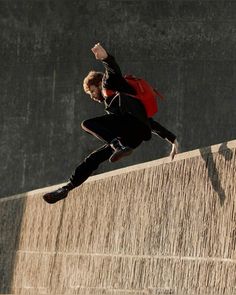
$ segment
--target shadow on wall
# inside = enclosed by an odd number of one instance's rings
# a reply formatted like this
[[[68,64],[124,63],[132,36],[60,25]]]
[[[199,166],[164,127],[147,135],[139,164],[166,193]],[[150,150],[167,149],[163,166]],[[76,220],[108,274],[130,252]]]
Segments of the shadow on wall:
[[[10,199],[4,199],[0,200],[0,294],[7,294],[11,293],[11,286],[14,272],[14,268],[16,252],[18,250],[19,240],[21,228],[21,224],[24,211],[25,198],[19,198],[14,200]]]
[[[226,198],[225,192],[221,185],[221,183],[216,165],[214,161],[212,152],[211,151],[211,147],[208,147],[200,149],[199,150],[202,157],[205,162],[206,167],[208,171],[208,175],[210,179],[213,188],[218,195],[222,207]],[[231,160],[233,156],[233,152],[227,147],[227,143],[222,143],[219,149],[219,154],[223,155],[226,161],[230,161]]]

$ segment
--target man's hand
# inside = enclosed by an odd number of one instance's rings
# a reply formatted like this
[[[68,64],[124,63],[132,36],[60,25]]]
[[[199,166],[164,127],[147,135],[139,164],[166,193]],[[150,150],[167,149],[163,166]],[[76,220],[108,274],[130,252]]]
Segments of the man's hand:
[[[96,43],[98,44],[94,44],[96,45],[91,49],[94,54],[96,59],[101,60],[103,60],[107,58],[108,56],[107,52],[106,51],[100,44],[101,43]]]
[[[177,140],[175,140],[172,145],[172,149],[170,155],[171,160],[173,160],[175,156],[178,152],[178,144]]]

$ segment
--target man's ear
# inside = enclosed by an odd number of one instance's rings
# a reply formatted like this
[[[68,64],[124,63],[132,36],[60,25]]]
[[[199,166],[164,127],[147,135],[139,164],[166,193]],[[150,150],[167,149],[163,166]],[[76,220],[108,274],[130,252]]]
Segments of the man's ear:
[[[98,86],[101,91],[102,87],[102,81],[98,83],[100,84]]]

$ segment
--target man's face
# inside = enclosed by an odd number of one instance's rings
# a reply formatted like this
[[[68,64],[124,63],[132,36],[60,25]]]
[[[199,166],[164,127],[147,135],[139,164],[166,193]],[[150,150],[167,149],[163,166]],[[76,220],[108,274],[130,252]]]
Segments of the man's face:
[[[102,86],[98,86],[92,85],[89,88],[89,94],[92,99],[101,103],[102,102],[104,101],[104,97],[102,96],[101,87]]]

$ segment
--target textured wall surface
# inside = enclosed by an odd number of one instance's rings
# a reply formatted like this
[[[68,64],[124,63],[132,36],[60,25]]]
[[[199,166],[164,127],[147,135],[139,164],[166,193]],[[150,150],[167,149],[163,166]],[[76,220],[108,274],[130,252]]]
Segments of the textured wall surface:
[[[48,188],[0,200],[1,257],[0,282],[0,293],[7,293],[27,295],[48,294],[109,295],[143,295],[147,294],[204,295],[235,295],[236,276],[236,140],[219,145],[181,154],[172,163],[166,158],[95,176],[69,194],[67,199],[52,206],[44,202],[41,197],[44,192],[53,189]]]
[[[87,118],[103,114],[102,107],[90,101],[82,91],[82,79],[91,68],[102,70],[101,66],[94,59],[89,49],[99,40],[115,55],[124,73],[131,73],[145,77],[167,97],[160,105],[160,112],[156,117],[160,122],[177,134],[183,151],[185,151],[234,139],[236,135],[235,127],[236,107],[235,101],[236,85],[236,50],[236,21],[236,1],[224,0],[173,0],[115,0],[55,0],[51,1],[43,0],[0,0],[0,7],[0,101],[1,105],[0,112],[0,196],[6,196],[66,181],[83,157],[99,146],[99,142],[81,131],[80,122]],[[167,155],[169,146],[158,139],[153,139],[133,155],[115,166],[117,168],[159,158]],[[106,171],[115,168],[105,163],[98,171]]]

